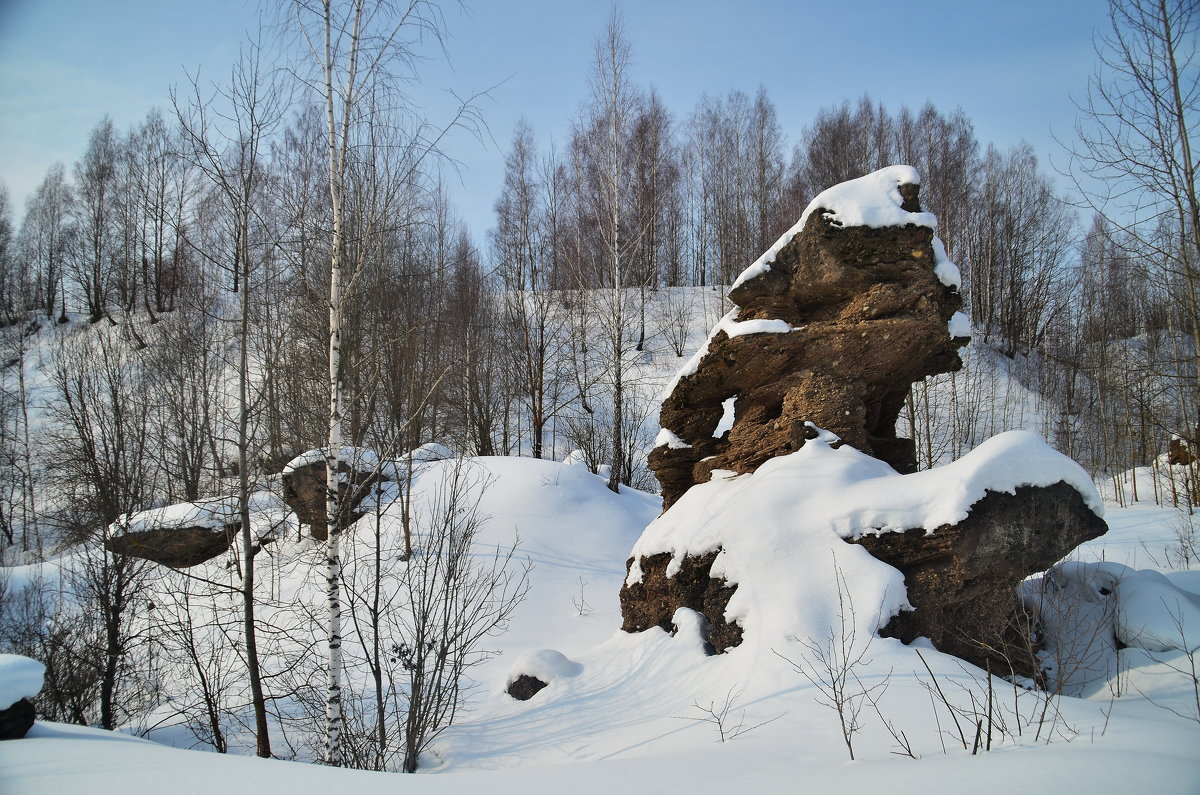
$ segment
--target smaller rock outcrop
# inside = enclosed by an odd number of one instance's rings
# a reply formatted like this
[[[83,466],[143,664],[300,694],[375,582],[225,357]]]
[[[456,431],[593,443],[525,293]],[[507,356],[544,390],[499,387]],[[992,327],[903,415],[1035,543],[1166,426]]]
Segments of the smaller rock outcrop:
[[[967,518],[954,525],[862,536],[853,540],[878,558],[903,572],[909,602],[914,609],[897,614],[880,632],[908,643],[919,637],[928,637],[938,649],[998,674],[1036,675],[1038,667],[1031,642],[1038,619],[1023,608],[1016,589],[1025,578],[1047,569],[1078,545],[1106,533],[1107,524],[1086,505],[1078,490],[1062,482],[1044,487],[1020,486],[1012,493],[990,492],[971,506]]]
[[[104,541],[105,547],[116,553],[144,559],[174,568],[185,568],[201,564],[226,552],[241,535],[241,506],[238,498],[229,496],[176,504],[162,508],[147,510],[125,517],[111,525]],[[247,505],[254,542],[257,546],[273,541],[286,523],[288,510],[277,495],[265,490],[251,493]]]
[[[282,476],[283,499],[294,512],[301,523],[308,526],[314,539],[321,541],[328,539],[327,506],[327,472],[325,460],[314,461],[296,465],[289,464]],[[365,514],[357,509],[362,500],[381,479],[375,466],[355,466],[343,459],[338,467],[344,479],[340,487],[346,491],[343,495],[343,510],[338,522],[341,529],[346,529]]]
[[[118,554],[144,559],[173,568],[187,568],[210,560],[224,553],[232,546],[240,531],[240,522],[231,522],[220,527],[196,526],[174,527],[163,525],[140,532],[125,532],[109,536],[104,542],[109,550]]]
[[[667,573],[672,556],[668,553],[660,553],[643,558],[640,562],[642,577],[640,581],[626,584],[620,591],[623,632],[640,632],[656,626],[668,632],[674,632],[674,615],[680,607],[691,609],[704,618],[700,633],[710,653],[721,653],[742,643],[742,629],[738,624],[725,619],[725,608],[737,587],[709,574],[720,550],[702,555],[685,557],[677,572]],[[627,571],[634,562],[632,558],[626,563]]]
[[[36,710],[32,701],[43,687],[45,667],[41,662],[21,655],[0,653],[0,740],[22,739],[34,723]]]
[[[35,722],[36,710],[31,699],[23,698],[6,708],[0,710],[0,740],[23,739]]]
[[[414,449],[393,460],[383,460],[371,448],[343,447],[339,460],[343,508],[338,523],[343,530],[365,515],[367,498],[374,492],[387,491],[394,495],[399,491],[385,487],[387,483],[403,483],[429,463],[454,457],[453,451],[442,445],[430,443]],[[301,523],[308,526],[314,539],[323,541],[328,538],[327,515],[327,487],[325,449],[312,449],[291,460],[284,468],[282,475],[282,497]]]
[[[582,665],[569,659],[559,651],[552,649],[541,649],[519,656],[510,669],[506,692],[515,699],[523,701],[528,700],[555,681],[561,679],[575,677],[582,671]]]
[[[549,684],[533,676],[525,674],[521,674],[508,685],[506,692],[513,698],[520,701],[525,701],[530,699]]]
[[[1197,453],[1195,445],[1175,435],[1168,441],[1167,464],[1174,466],[1189,466],[1196,462],[1200,457]]]

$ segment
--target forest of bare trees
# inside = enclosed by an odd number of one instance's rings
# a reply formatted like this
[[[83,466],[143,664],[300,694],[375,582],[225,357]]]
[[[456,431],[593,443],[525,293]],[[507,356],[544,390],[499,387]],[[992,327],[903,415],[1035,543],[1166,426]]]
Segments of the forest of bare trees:
[[[148,668],[159,642],[189,671],[198,729],[219,751],[227,747],[229,686],[216,637],[235,637],[247,675],[248,730],[261,755],[270,756],[274,700],[304,701],[301,684],[284,685],[258,666],[279,644],[255,610],[275,598],[255,576],[253,497],[293,457],[314,448],[326,450],[328,483],[339,482],[343,447],[370,448],[393,458],[433,441],[469,455],[578,456],[612,488],[656,488],[644,464],[657,411],[648,357],[685,357],[691,319],[714,321],[724,312],[723,288],[790,226],[821,189],[897,162],[921,172],[923,205],[939,217],[939,235],[964,274],[964,305],[976,334],[965,370],[915,386],[904,417],[926,467],[944,463],[998,430],[1034,425],[1099,479],[1156,464],[1172,439],[1200,443],[1200,211],[1193,150],[1197,104],[1194,3],[1115,0],[1112,32],[1097,42],[1100,62],[1059,176],[1026,143],[1004,148],[980,140],[961,109],[890,107],[866,94],[814,112],[805,130],[783,130],[766,89],[732,89],[675,109],[631,77],[632,45],[615,14],[592,53],[590,77],[566,141],[545,141],[524,121],[511,132],[490,230],[469,230],[457,217],[444,185],[438,142],[449,127],[479,131],[479,109],[468,99],[452,119],[428,120],[403,102],[402,80],[417,79],[418,43],[443,31],[437,6],[416,1],[394,15],[383,2],[296,2],[281,6],[296,58],[283,69],[268,67],[255,37],[222,81],[185,80],[167,105],[126,131],[101,118],[75,165],[55,164],[22,209],[0,189],[0,315],[4,376],[0,407],[0,544],[23,561],[122,530],[122,520],[144,508],[236,493],[239,507],[238,569],[216,586],[191,581],[154,610],[178,629],[155,640],[130,629],[155,573],[96,544],[65,585],[71,599],[97,607],[75,632],[55,624],[49,590],[5,601],[2,647],[53,659],[42,709],[56,719],[113,726],[153,697]],[[371,592],[359,551],[339,549],[340,487],[328,488],[329,544],[322,552],[327,581],[322,695],[327,763],[412,769],[428,735],[409,727],[408,747],[389,746],[383,699],[434,676],[424,659],[392,660],[389,691],[382,652],[362,663],[377,677],[376,703],[360,711],[343,687],[339,649],[349,621],[370,648]],[[458,704],[431,698],[408,716],[431,732]],[[237,609],[201,632],[184,618],[202,602]],[[415,566],[408,596],[432,599],[434,573]],[[1145,496],[1191,508],[1198,494],[1194,463],[1190,491]],[[1016,396],[995,378],[1002,369],[1026,390]]]

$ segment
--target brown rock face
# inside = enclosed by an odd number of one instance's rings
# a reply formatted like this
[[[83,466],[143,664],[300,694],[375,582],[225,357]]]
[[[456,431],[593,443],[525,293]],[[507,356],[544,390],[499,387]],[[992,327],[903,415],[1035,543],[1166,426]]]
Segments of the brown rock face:
[[[174,568],[185,568],[197,565],[216,557],[228,550],[238,536],[240,523],[235,521],[221,529],[214,529],[210,527],[161,527],[142,532],[115,535],[105,539],[104,544],[111,552],[144,559]]]
[[[909,601],[916,610],[895,616],[880,634],[910,642],[920,636],[929,637],[939,650],[959,657],[998,674],[1036,675],[1037,668],[1029,641],[1031,617],[1020,607],[1015,587],[1028,576],[1046,570],[1076,546],[1106,533],[1107,525],[1089,509],[1077,491],[1062,482],[1048,487],[1018,487],[1014,494],[989,492],[971,507],[968,517],[957,525],[937,527],[931,535],[920,529],[862,537],[856,541],[874,556],[903,572]]]
[[[321,542],[328,538],[326,494],[326,465],[324,460],[292,469],[282,475],[282,492],[284,501],[296,514],[299,521],[310,527],[312,537]],[[340,465],[340,471],[345,474],[344,487],[348,487],[349,497],[343,500],[344,510],[338,523],[343,530],[364,515],[354,509],[380,478],[372,471],[355,471],[343,460]]]
[[[1197,460],[1197,455],[1195,451],[1195,446],[1190,444],[1183,439],[1177,437],[1171,439],[1168,444],[1167,463],[1173,466],[1189,466]]]
[[[621,586],[620,601],[623,620],[622,630],[626,632],[640,632],[655,626],[673,632],[673,615],[679,607],[688,607],[706,618],[705,641],[714,653],[721,653],[742,643],[742,629],[737,623],[727,622],[724,616],[725,609],[736,587],[710,577],[710,570],[719,550],[702,556],[685,558],[678,573],[667,577],[666,569],[671,559],[671,553],[662,553],[641,559],[642,582]],[[627,563],[627,570],[633,561],[632,557]]]
[[[946,324],[962,302],[956,289],[942,284],[934,273],[933,230],[915,225],[880,228],[839,226],[818,210],[811,213],[803,229],[777,255],[766,272],[735,287],[728,296],[738,307],[736,321],[780,319],[793,327],[789,333],[756,333],[731,337],[724,330],[716,332],[695,373],[682,378],[663,404],[659,422],[690,447],[659,446],[648,460],[662,486],[665,510],[694,484],[707,481],[713,468],[750,473],[768,459],[795,451],[806,442],[806,421],[836,433],[847,443],[894,466],[900,473],[916,470],[912,441],[896,437],[895,424],[911,384],[929,375],[957,370],[962,366],[957,351],[968,339],[950,339]],[[713,437],[727,399],[736,397],[733,427],[719,438]],[[905,211],[918,212],[917,185],[900,185]]]

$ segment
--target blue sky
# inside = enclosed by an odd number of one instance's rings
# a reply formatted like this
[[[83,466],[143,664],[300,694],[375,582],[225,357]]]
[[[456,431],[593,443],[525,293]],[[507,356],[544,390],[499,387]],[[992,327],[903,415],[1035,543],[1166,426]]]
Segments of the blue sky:
[[[765,84],[790,142],[796,139],[818,110],[867,93],[893,109],[931,101],[945,112],[961,106],[975,124],[978,139],[1006,147],[1024,139],[1034,145],[1042,159],[1060,153],[1050,133],[1070,138],[1076,112],[1069,95],[1081,96],[1094,66],[1092,34],[1107,25],[1105,0],[1010,0],[1005,3],[939,0],[832,2],[825,0],[628,0],[620,5],[633,53],[633,77],[642,87],[654,86],[678,118],[687,115],[703,93],[723,94],[733,87],[752,93]],[[259,5],[253,0],[0,0],[0,179],[9,189],[19,223],[25,199],[55,160],[70,165],[82,154],[89,131],[106,112],[123,129],[140,121],[153,106],[168,108],[168,87],[185,80],[185,68],[216,80],[226,75]],[[456,2],[442,4],[448,30],[447,60],[432,52],[414,96],[434,122],[449,111],[446,90],[469,93],[495,86],[481,107],[495,142],[459,135],[447,146],[462,174],[449,177],[456,204],[478,240],[491,222],[491,209],[502,179],[503,155],[518,117],[528,118],[540,142],[563,141],[585,95],[591,52],[609,14],[609,0],[472,0],[464,10]]]

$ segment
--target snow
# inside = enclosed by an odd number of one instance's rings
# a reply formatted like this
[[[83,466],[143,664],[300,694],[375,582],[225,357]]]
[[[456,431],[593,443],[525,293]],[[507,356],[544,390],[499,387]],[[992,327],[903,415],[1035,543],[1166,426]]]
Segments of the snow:
[[[1118,605],[1116,624],[1117,637],[1123,644],[1153,652],[1179,651],[1194,652],[1200,649],[1200,597],[1175,586],[1161,573],[1149,570],[1126,573],[1116,585],[1115,594]]]
[[[1102,504],[1088,477],[1074,462],[1051,449],[1035,433],[1015,431],[1000,435],[956,462],[927,471],[901,476],[888,465],[840,442],[834,434],[817,429],[819,435],[794,453],[769,460],[753,473],[696,485],[648,527],[633,547],[627,585],[642,581],[641,558],[669,552],[668,577],[677,574],[685,557],[717,552],[710,574],[738,587],[726,606],[725,619],[740,623],[749,640],[775,650],[791,638],[825,637],[830,627],[842,620],[838,599],[840,579],[858,607],[854,617],[856,636],[869,638],[896,613],[909,607],[901,573],[870,556],[862,547],[844,544],[844,539],[917,528],[930,530],[960,522],[988,491],[1012,493],[1019,485],[1045,486],[1062,481],[1078,489],[1093,511],[1102,512]]]
[[[660,447],[665,446],[671,449],[686,449],[692,446],[685,442],[673,432],[667,428],[661,428],[653,443],[653,447]]]
[[[206,528],[214,532],[223,532],[226,526],[240,521],[239,499],[235,496],[229,496],[175,504],[170,506],[138,512],[113,524],[113,532],[141,533],[159,529],[177,529],[193,527]],[[270,491],[257,491],[249,495],[249,507],[252,530],[257,538],[273,537],[279,527],[287,523],[290,510],[280,497]]]
[[[941,240],[935,235],[931,241],[935,256],[935,275],[943,285],[957,289],[961,289],[961,273],[958,267],[949,258]]]
[[[40,662],[17,654],[0,654],[0,709],[6,709],[22,699],[34,699],[42,688],[45,666]]]
[[[339,461],[347,465],[354,471],[375,471],[380,465],[379,455],[373,450],[359,447],[343,446],[339,452]],[[283,469],[283,474],[287,474],[302,467],[325,462],[328,448],[316,448],[304,452],[287,462]]]
[[[1134,657],[1142,668],[1171,664],[1180,657],[1187,666],[1187,655],[1200,649],[1200,595],[1183,586],[1190,580],[1193,587],[1200,587],[1199,572],[1172,572],[1172,577],[1153,570],[1138,570],[1110,561],[1085,562],[1072,560],[1062,562],[1043,575],[1023,582],[1020,591],[1023,602],[1036,609],[1041,619],[1045,648],[1038,654],[1055,687],[1073,696],[1092,696],[1106,691],[1111,681],[1120,680]]]
[[[744,644],[721,656],[704,656],[701,616],[685,608],[675,612],[675,635],[654,629],[634,636],[620,632],[618,592],[626,577],[625,559],[662,508],[657,498],[631,489],[610,493],[577,452],[565,462],[507,458],[474,459],[487,524],[478,541],[481,554],[519,539],[518,556],[532,562],[529,597],[517,610],[506,633],[486,640],[497,655],[470,671],[468,708],[423,759],[417,779],[253,757],[244,728],[234,735],[232,754],[199,753],[159,744],[198,745],[178,723],[149,729],[165,712],[113,732],[40,721],[22,741],[0,743],[0,792],[10,795],[80,792],[127,795],[247,790],[308,795],[342,788],[367,795],[413,786],[424,792],[788,791],[798,783],[816,792],[925,793],[956,790],[998,794],[1035,786],[1038,791],[1144,791],[1195,794],[1200,776],[1200,722],[1187,711],[1194,698],[1187,654],[1200,572],[1171,570],[1176,510],[1149,505],[1102,505],[1084,476],[1029,433],[1000,436],[954,465],[906,477],[834,443],[829,433],[749,477],[723,472],[671,510],[691,501],[692,533],[678,532],[688,545],[720,538],[724,571],[741,577],[748,568],[778,578],[757,588],[742,583],[732,608],[748,628]],[[871,633],[905,598],[899,575],[839,540],[859,532],[888,532],[911,522],[926,527],[960,513],[973,495],[1064,475],[1110,523],[1110,533],[1082,546],[1052,574],[1065,590],[1088,587],[1095,596],[1091,616],[1076,608],[1073,626],[1106,620],[1114,641],[1091,666],[1098,675],[1050,702],[1000,679],[990,680],[1011,731],[978,756],[958,745],[949,715],[930,706],[927,675],[915,649]],[[896,756],[894,742],[868,708],[855,743],[858,761],[848,762],[834,713],[818,704],[816,692],[779,655],[799,660],[798,638],[819,639],[847,623],[858,649],[870,644],[859,678],[888,684],[879,711],[906,733],[919,760]],[[258,558],[264,594],[276,603],[321,611],[324,582],[313,542],[281,538]],[[968,366],[997,380],[1007,413],[981,411],[980,430],[1035,424],[1044,411],[985,345],[967,350]],[[916,644],[963,717],[989,692],[987,674],[920,642]],[[0,588],[10,595],[40,575],[53,587],[69,556],[42,564],[0,569]],[[514,702],[503,690],[519,668],[538,668],[552,684],[528,702]],[[433,462],[414,473],[415,512],[427,511],[436,482],[454,462]],[[728,718],[761,727],[723,744],[702,710],[729,704]],[[276,753],[306,758],[304,731],[292,726],[274,737]],[[195,576],[230,583],[230,556],[194,568]],[[1123,617],[1120,629],[1098,586],[1117,576]],[[647,366],[648,382],[663,383],[676,359],[667,355]],[[845,623],[839,603],[839,574],[854,608]],[[348,551],[371,530],[362,523],[347,534]],[[228,675],[240,685],[243,670],[231,648]],[[180,572],[163,572],[163,590],[183,581]],[[265,626],[282,620],[272,606],[261,614]],[[1115,643],[1117,633],[1159,650]],[[1186,631],[1181,635],[1170,614],[1177,603]],[[271,674],[285,675],[278,660],[268,660]],[[399,532],[391,518],[383,519],[384,533]],[[1046,732],[1036,719],[1048,705]],[[709,321],[690,340],[701,342]],[[129,735],[146,731],[154,743]]]
[[[713,438],[720,438],[727,432],[731,430],[734,424],[736,416],[736,396],[727,399],[722,402],[722,416],[712,434]]]
[[[972,329],[971,328],[970,319],[963,312],[955,312],[948,324],[949,335],[953,338],[970,337]]]
[[[491,641],[503,653],[475,669],[472,706],[440,740],[412,783],[385,774],[173,749],[117,733],[39,721],[25,740],[0,744],[0,793],[16,795],[85,791],[96,795],[160,793],[167,780],[173,793],[205,793],[222,788],[308,795],[342,788],[369,795],[411,785],[425,792],[553,792],[786,790],[795,786],[798,769],[813,791],[912,793],[961,789],[984,793],[1009,793],[1023,781],[1036,781],[1038,789],[1105,792],[1143,789],[1149,780],[1158,793],[1192,793],[1200,776],[1200,725],[1154,704],[1184,710],[1191,692],[1181,651],[1120,650],[1121,696],[1098,683],[1090,696],[1057,699],[1050,714],[1059,716],[1049,737],[1036,739],[1038,696],[993,679],[1000,693],[1013,734],[976,756],[958,746],[945,711],[937,720],[924,685],[930,682],[914,649],[871,632],[905,596],[899,574],[839,538],[852,526],[870,525],[867,515],[833,505],[884,489],[888,501],[902,497],[914,482],[825,435],[753,475],[719,480],[689,492],[679,502],[696,522],[725,525],[725,572],[756,554],[763,587],[739,586],[742,603],[730,602],[747,627],[745,643],[722,656],[704,656],[699,614],[677,610],[673,636],[656,629],[632,635],[619,632],[617,593],[625,577],[624,558],[660,509],[656,498],[626,489],[615,495],[584,467],[533,459],[487,458],[472,460],[489,482],[481,508],[491,519],[480,542],[485,548],[521,538],[520,552],[533,562],[531,590],[505,634]],[[919,760],[895,756],[892,741],[876,718],[868,715],[855,744],[859,761],[848,763],[834,713],[816,703],[816,693],[775,652],[796,660],[800,647],[791,637],[820,638],[839,625],[838,572],[855,609],[848,619],[859,644],[871,643],[860,677],[889,683],[879,708],[906,733]],[[931,478],[922,498],[938,487],[956,491],[949,503],[986,484],[1010,487],[1024,479],[1015,459],[1031,459],[1030,473],[1049,475],[1055,460],[1030,433],[1000,439],[981,459]],[[1164,509],[1109,508],[1113,533],[1081,548],[1080,556],[1118,558],[1168,539]],[[986,674],[924,645],[921,654],[964,712],[986,692]],[[729,698],[729,719],[764,725],[724,744],[702,716],[709,705],[719,710]],[[503,692],[514,674],[529,672],[552,684],[527,702],[516,702]],[[920,510],[918,497],[890,512],[892,522],[949,508]],[[314,591],[294,590],[297,599],[320,598],[320,569],[313,567]],[[447,461],[419,472],[418,481],[436,480]],[[819,525],[839,515],[846,521],[840,532]]]
[[[519,656],[511,667],[506,687],[522,675],[532,676],[549,685],[558,679],[577,676],[583,669],[582,665],[569,659],[559,651],[551,649],[542,649]]]

